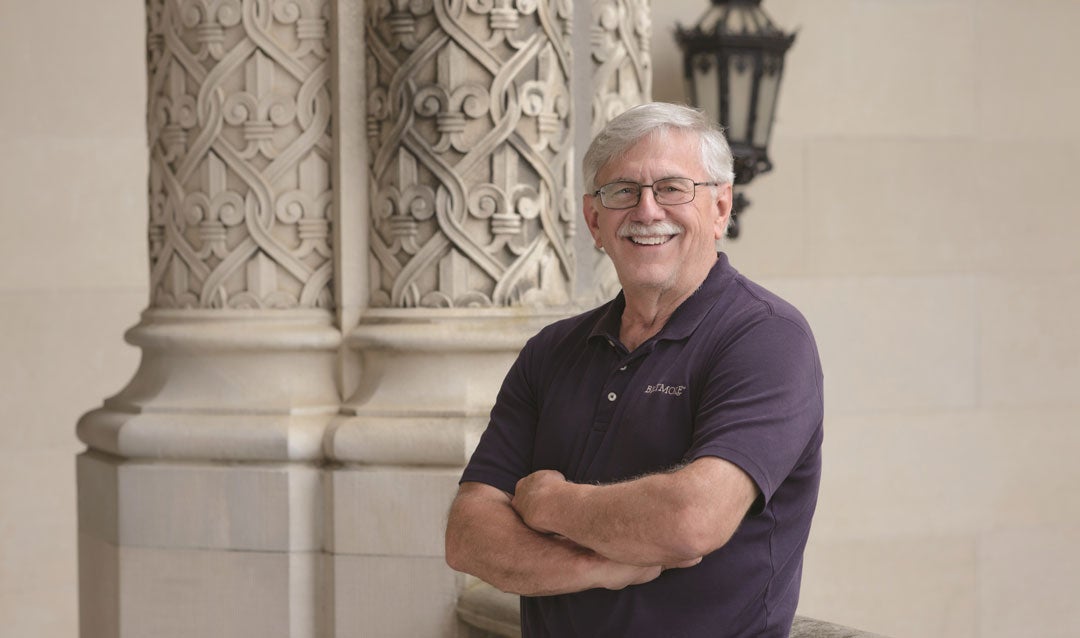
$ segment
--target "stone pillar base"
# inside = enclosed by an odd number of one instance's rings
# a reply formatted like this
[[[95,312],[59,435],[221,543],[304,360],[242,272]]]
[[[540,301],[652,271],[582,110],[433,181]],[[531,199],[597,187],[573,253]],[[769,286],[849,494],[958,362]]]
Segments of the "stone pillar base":
[[[150,310],[126,338],[144,351],[140,368],[126,388],[80,420],[76,431],[90,449],[77,457],[81,638],[261,637],[313,638],[325,636],[329,618],[320,601],[327,574],[323,543],[324,496],[322,439],[341,402],[334,376],[341,337],[324,311],[244,312]]]
[[[326,577],[325,556],[321,551],[322,479],[319,468],[300,464],[225,465],[193,462],[130,461],[90,451],[77,458],[81,613],[81,638],[131,637],[314,638],[326,636],[327,615],[319,606],[319,592]]]
[[[443,556],[443,533],[448,505],[454,494],[459,473],[449,468],[380,467],[339,467],[327,475],[334,515],[326,549],[333,571],[333,589],[327,591],[333,607],[334,636],[338,638],[368,636],[384,638],[409,638],[423,636],[438,638],[459,638],[460,634],[454,611],[463,576],[448,569]]]

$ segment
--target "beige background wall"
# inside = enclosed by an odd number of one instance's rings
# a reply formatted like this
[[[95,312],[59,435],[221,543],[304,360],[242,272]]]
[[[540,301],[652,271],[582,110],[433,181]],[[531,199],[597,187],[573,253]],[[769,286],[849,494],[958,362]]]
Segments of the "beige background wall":
[[[802,612],[900,637],[1074,636],[1080,629],[1074,574],[1080,573],[1080,500],[1074,493],[1080,474],[1080,248],[1075,186],[1080,157],[1079,0],[768,0],[765,7],[784,27],[802,29],[789,58],[772,153],[777,169],[751,186],[743,237],[727,248],[737,266],[801,306],[817,332],[826,368],[829,418],[822,499],[807,558]],[[0,348],[0,628],[14,636],[66,637],[76,635],[74,425],[78,416],[120,388],[134,370],[139,354],[120,339],[147,302],[144,101],[144,23],[139,2],[0,2]],[[705,1],[672,0],[656,5],[654,19],[655,98],[682,100],[672,23],[695,21]]]
[[[137,366],[138,351],[122,342],[122,332],[135,323],[148,298],[145,120],[145,47],[143,10],[140,2],[29,2],[0,0],[0,398],[0,626],[4,635],[47,638],[69,638],[77,636],[75,454],[82,449],[73,432],[78,416],[121,388]]]
[[[1076,576],[1080,571],[1080,500],[1074,490],[1080,479],[1080,222],[1074,189],[1080,156],[1080,41],[1075,36],[1080,2],[1065,0],[768,0],[764,5],[782,26],[802,29],[790,54],[773,147],[776,170],[751,185],[743,238],[729,248],[734,263],[797,303],[816,331],[824,360],[828,411],[823,491],[806,563],[802,612],[898,636],[1080,636]],[[658,15],[654,26],[656,98],[678,98],[676,54],[664,43],[670,18]],[[703,3],[678,0],[680,22],[693,23]]]

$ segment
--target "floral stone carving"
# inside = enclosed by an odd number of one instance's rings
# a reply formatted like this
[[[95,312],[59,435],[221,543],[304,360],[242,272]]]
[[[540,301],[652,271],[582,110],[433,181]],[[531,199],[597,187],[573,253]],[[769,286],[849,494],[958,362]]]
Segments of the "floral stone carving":
[[[150,245],[152,306],[164,308],[327,308],[333,305],[330,282],[333,271],[330,234],[331,158],[327,0],[148,0],[148,129],[150,148]]]
[[[371,208],[370,254],[372,306],[452,308],[563,304],[568,301],[574,266],[570,244],[575,220],[569,90],[571,6],[567,0],[380,0],[369,3],[367,10],[367,81]]]

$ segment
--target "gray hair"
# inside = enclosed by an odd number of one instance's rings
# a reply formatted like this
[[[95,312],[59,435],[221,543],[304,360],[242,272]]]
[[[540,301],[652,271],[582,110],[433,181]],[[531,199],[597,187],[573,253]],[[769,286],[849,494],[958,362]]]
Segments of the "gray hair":
[[[668,131],[677,131],[697,134],[701,161],[709,180],[725,184],[733,184],[734,177],[732,152],[722,130],[701,111],[686,106],[660,102],[652,102],[633,107],[611,120],[594,138],[583,159],[583,177],[587,193],[594,191],[598,186],[595,182],[597,173],[608,163],[647,136]]]

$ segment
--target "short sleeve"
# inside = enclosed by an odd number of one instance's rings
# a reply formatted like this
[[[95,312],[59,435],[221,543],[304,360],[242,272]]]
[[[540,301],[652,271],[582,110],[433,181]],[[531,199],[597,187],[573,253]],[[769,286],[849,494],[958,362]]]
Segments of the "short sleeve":
[[[779,487],[798,465],[820,446],[823,415],[822,373],[818,353],[811,333],[805,324],[784,316],[768,315],[757,319],[717,347],[711,369],[702,382],[691,447],[686,455],[688,461],[707,456],[719,457],[738,465],[755,481],[763,497],[761,507],[768,503]]]

